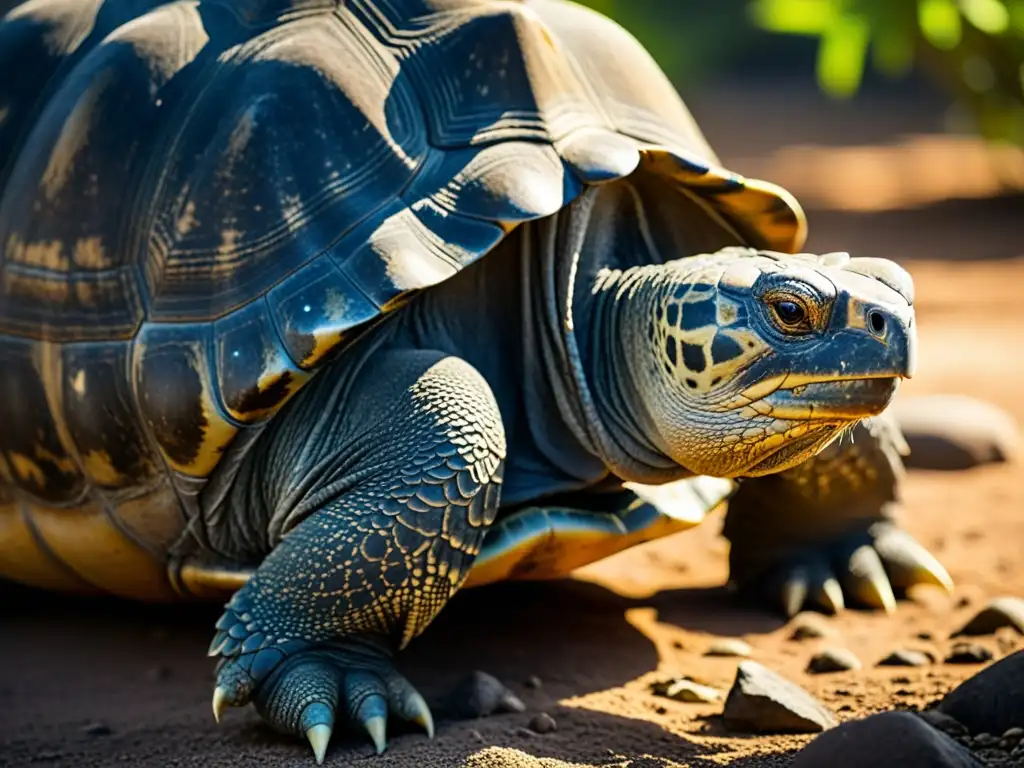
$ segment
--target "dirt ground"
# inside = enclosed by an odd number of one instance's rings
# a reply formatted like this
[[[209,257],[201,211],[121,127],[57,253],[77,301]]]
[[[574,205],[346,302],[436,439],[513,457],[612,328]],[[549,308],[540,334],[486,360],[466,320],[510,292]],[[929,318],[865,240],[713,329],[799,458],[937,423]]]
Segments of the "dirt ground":
[[[854,610],[833,621],[838,639],[794,642],[780,619],[738,605],[725,589],[726,550],[717,516],[700,528],[641,547],[589,567],[561,583],[502,585],[461,594],[403,659],[403,669],[429,698],[442,694],[466,671],[483,668],[503,680],[525,700],[529,711],[471,722],[441,721],[434,742],[409,729],[392,732],[388,753],[378,758],[361,738],[336,738],[326,761],[331,766],[517,768],[579,766],[781,766],[808,738],[727,737],[718,717],[720,706],[679,703],[650,695],[649,682],[687,673],[725,690],[732,681],[738,660],[701,655],[714,637],[741,636],[754,645],[753,657],[810,689],[847,719],[878,710],[925,704],[978,670],[978,666],[936,666],[923,669],[875,668],[873,663],[898,646],[948,648],[948,637],[989,595],[1023,594],[1024,488],[1019,464],[952,474],[913,472],[907,489],[907,525],[945,564],[958,584],[955,596],[920,589],[891,618]],[[267,731],[252,710],[231,710],[218,728],[209,714],[213,664],[204,657],[217,608],[165,609],[104,601],[70,600],[15,590],[3,593],[0,623],[0,765],[107,766],[312,766],[309,747]],[[1019,396],[1024,367],[1020,334],[1024,332],[1024,259],[974,262],[904,262],[917,279],[922,352],[919,373],[902,394],[971,392],[1007,407],[1024,425],[1024,401]],[[863,671],[815,676],[803,672],[815,647],[828,643],[845,645],[865,662]],[[557,732],[533,736],[524,727],[539,710],[555,717]],[[544,681],[538,690],[524,685],[531,674]],[[1009,648],[984,639],[999,658]],[[922,631],[935,635],[931,642],[917,638]]]

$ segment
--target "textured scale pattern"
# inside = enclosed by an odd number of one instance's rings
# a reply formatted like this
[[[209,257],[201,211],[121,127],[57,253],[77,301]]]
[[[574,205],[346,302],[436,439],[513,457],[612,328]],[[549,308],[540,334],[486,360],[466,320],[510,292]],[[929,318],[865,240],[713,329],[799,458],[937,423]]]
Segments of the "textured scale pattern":
[[[605,183],[638,171],[660,177],[700,201],[753,244],[793,251],[804,239],[803,214],[787,192],[722,170],[675,91],[647,53],[617,25],[587,9],[553,0],[486,2],[479,0],[178,0],[33,0],[19,4],[0,23],[0,69],[24,75],[0,80],[0,392],[0,416],[9,427],[0,438],[0,480],[13,489],[1,507],[0,548],[38,548],[38,566],[69,573],[52,578],[87,589],[116,590],[139,558],[109,559],[105,572],[63,561],[38,525],[36,507],[64,510],[65,525],[77,524],[74,509],[99,508],[109,524],[79,535],[81,550],[121,550],[124,537],[140,558],[159,557],[197,513],[195,500],[240,431],[273,418],[337,349],[415,292],[441,282],[490,251],[516,224],[552,214],[579,195],[586,184]],[[143,498],[164,517],[157,523],[129,519],[128,501]]]
[[[210,651],[231,661],[223,676],[233,681],[232,701],[240,701],[286,657],[299,648],[343,637],[364,636],[394,639],[396,647],[403,647],[424,629],[466,579],[498,507],[505,450],[504,432],[496,403],[483,377],[458,358],[442,358],[419,375],[398,402],[375,402],[371,394],[365,406],[380,409],[372,470],[339,497],[292,527],[246,585],[228,603]],[[403,370],[400,361],[390,361],[396,370]]]

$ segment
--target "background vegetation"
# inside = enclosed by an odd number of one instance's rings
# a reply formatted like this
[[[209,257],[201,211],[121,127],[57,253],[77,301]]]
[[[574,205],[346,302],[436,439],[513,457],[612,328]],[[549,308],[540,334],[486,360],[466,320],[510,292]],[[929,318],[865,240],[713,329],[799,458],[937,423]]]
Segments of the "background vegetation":
[[[980,133],[991,139],[1024,144],[1024,0],[582,0],[586,4],[618,20],[647,46],[669,74],[680,84],[739,69],[759,75],[773,70],[802,71],[815,79],[822,90],[836,98],[849,98],[861,88],[866,77],[903,78],[915,73],[929,77],[969,110]]]

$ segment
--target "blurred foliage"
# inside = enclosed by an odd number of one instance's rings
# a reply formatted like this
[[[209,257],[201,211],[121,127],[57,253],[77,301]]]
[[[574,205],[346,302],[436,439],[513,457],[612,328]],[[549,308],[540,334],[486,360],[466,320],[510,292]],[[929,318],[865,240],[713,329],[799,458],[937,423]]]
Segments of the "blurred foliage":
[[[803,55],[793,56],[792,48],[813,44],[817,82],[825,92],[842,99],[858,92],[869,68],[889,77],[900,77],[916,69],[933,77],[974,114],[979,131],[988,137],[1024,143],[1024,0],[581,0],[586,4],[617,20],[641,40],[675,81],[684,84],[722,71],[731,62],[742,58],[760,74],[763,69],[804,61]],[[751,48],[764,49],[752,57]]]
[[[846,97],[858,91],[868,59],[878,71],[891,76],[905,75],[916,64],[931,74],[971,108],[981,133],[992,139],[1006,139],[1024,144],[1024,0],[751,0],[751,16],[757,25],[772,32],[811,36],[818,39],[816,75],[823,90],[835,96]]]

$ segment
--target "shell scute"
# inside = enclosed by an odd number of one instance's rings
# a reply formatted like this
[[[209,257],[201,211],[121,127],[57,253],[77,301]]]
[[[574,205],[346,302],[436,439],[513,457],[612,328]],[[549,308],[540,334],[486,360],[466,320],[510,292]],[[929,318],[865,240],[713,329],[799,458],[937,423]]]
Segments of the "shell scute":
[[[305,264],[398,195],[428,152],[418,104],[399,78],[395,58],[340,12],[304,18],[273,28],[233,50],[195,102],[173,152],[168,158],[148,261],[151,316],[158,319],[212,319],[239,308]]]
[[[63,347],[63,369],[61,378],[63,414],[69,436],[75,447],[85,474],[94,486],[110,491],[148,485],[162,475],[162,468],[138,419],[128,373],[131,348],[130,342],[71,343]]]
[[[0,337],[0,413],[0,423],[5,424],[0,436],[0,447],[15,485],[34,498],[58,505],[67,505],[81,499],[86,489],[85,479],[74,455],[60,412],[62,362],[59,345]]]
[[[209,325],[153,324],[143,326],[136,341],[132,363],[134,392],[143,419],[170,466],[185,475],[206,478],[218,462],[222,453],[237,433],[238,427],[220,411],[208,362]]]
[[[241,423],[253,423],[271,415],[298,390],[311,375],[295,367],[281,343],[270,319],[266,301],[259,300],[215,323],[213,335],[220,395],[225,409],[231,418]]]
[[[371,320],[379,314],[379,310],[331,260],[324,254],[270,291],[267,301],[283,345],[294,363],[305,370],[315,367],[331,349],[340,344],[346,332]]]
[[[421,99],[433,147],[449,148],[525,138],[548,143],[584,125],[601,125],[599,117],[575,71],[545,25],[528,5],[516,3],[373,3],[361,0],[352,4],[353,11],[382,43],[395,50],[408,74],[414,91]]]
[[[0,242],[3,252],[3,296],[9,300],[0,301],[0,330],[54,340],[90,338],[131,338],[143,316],[143,305],[136,289],[135,259],[140,232],[136,217],[124,215],[140,197],[141,174],[137,170],[156,151],[161,125],[161,89],[197,56],[207,39],[197,12],[185,3],[165,7],[122,26],[82,56],[66,77],[58,82],[31,124],[22,127],[19,150],[12,158],[0,203]]]

